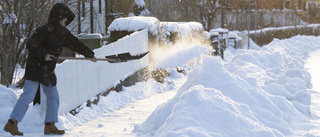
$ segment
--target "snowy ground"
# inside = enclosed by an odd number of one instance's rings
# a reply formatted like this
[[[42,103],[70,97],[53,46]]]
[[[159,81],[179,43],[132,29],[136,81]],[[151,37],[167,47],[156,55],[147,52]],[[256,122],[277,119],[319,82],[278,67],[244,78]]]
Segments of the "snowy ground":
[[[227,137],[242,136],[261,136],[265,137],[280,136],[287,136],[291,137],[300,136],[315,137],[320,136],[320,85],[316,85],[320,80],[320,37],[308,36],[296,36],[290,39],[276,40],[262,48],[252,46],[252,50],[240,50],[228,49],[226,53],[226,59],[222,60],[218,57],[202,56],[198,54],[208,52],[205,47],[197,45],[187,46],[183,48],[167,49],[167,58],[153,58],[158,63],[154,66],[168,67],[170,74],[163,85],[152,80],[139,83],[131,87],[124,88],[122,93],[111,92],[108,96],[102,98],[98,105],[90,108],[84,107],[77,116],[67,115],[60,116],[58,126],[67,130],[66,136],[110,136],[114,137],[133,136],[147,137],[152,136],[165,137],[188,136],[192,137],[207,136],[223,136]],[[39,115],[39,106],[30,107],[24,119],[19,125],[20,130],[27,136],[43,136],[43,116]],[[0,88],[0,127],[4,126],[21,90]],[[186,70],[185,74],[178,73],[173,67],[179,67]],[[0,136],[11,136],[1,130]]]
[[[320,49],[315,51],[310,54],[310,58],[308,58],[306,66],[305,66],[310,73],[312,77],[311,81],[313,85],[313,89],[311,91],[310,89],[311,99],[311,113],[314,114],[315,118],[310,120],[311,125],[313,125],[310,129],[309,133],[305,135],[309,135],[311,137],[316,137],[320,136],[320,129],[319,131],[320,123],[320,84],[319,86],[320,78]]]
[[[145,99],[136,101],[133,103],[126,106],[120,110],[104,114],[98,118],[90,121],[86,123],[81,126],[75,128],[66,134],[66,136],[86,136],[84,137],[92,136],[94,137],[99,136],[114,137],[118,136],[125,137],[131,137],[133,136],[132,132],[135,126],[145,120],[153,111],[156,107],[162,104],[170,99],[174,96],[181,85],[185,82],[186,78],[184,75],[180,77],[175,79],[175,87],[171,90],[161,93],[157,94]]]

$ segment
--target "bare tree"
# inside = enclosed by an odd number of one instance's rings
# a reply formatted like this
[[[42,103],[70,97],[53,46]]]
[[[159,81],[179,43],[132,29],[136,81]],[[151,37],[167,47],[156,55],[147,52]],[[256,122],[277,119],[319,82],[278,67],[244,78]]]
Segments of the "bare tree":
[[[201,0],[201,1],[198,6],[200,11],[199,14],[200,12],[200,18],[201,22],[206,30],[209,30],[212,23],[213,18],[217,17],[216,16],[216,6],[217,0]]]
[[[43,24],[47,21],[47,16],[50,9],[53,4],[53,0],[45,0],[47,1],[39,0],[27,0],[29,1],[21,0],[1,0],[0,5],[2,7],[1,16],[1,22],[0,27],[1,25],[0,41],[1,45],[0,47],[1,67],[0,72],[1,70],[1,81],[0,79],[1,84],[7,86],[7,87],[11,84],[16,65],[26,54],[24,51],[25,47],[26,39],[32,35],[34,28],[38,27]]]
[[[134,0],[133,7],[133,11],[134,15],[139,16],[152,16],[148,9],[146,8],[144,0]]]
[[[180,8],[178,4],[177,6],[178,0],[151,0],[150,3],[150,9],[152,14],[160,20],[163,21],[178,21],[178,20],[181,16],[181,15],[178,11],[180,10],[176,10]]]
[[[210,25],[212,24],[212,20],[216,17],[216,9],[220,6],[228,5],[228,0],[151,0],[150,4],[151,8],[150,9],[152,14],[159,19],[163,21],[197,21],[202,23],[206,30],[210,29]]]

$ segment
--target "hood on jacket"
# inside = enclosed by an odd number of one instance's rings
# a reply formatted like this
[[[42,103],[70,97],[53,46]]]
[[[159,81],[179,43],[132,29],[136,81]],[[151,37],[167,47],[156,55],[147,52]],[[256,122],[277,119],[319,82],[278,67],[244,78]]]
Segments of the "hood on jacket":
[[[66,26],[70,24],[74,19],[75,18],[75,14],[72,12],[68,6],[62,3],[56,3],[56,5],[55,3],[50,11],[49,17],[48,20],[48,24],[51,25],[55,26],[59,25],[59,21],[64,18],[67,17],[67,20],[65,24]]]

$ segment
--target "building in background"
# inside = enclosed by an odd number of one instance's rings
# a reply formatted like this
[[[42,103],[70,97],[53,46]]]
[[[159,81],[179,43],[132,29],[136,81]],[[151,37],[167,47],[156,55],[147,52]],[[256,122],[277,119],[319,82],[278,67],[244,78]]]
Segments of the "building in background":
[[[309,10],[310,9],[319,7],[320,0],[306,0],[306,9]]]
[[[74,22],[73,23],[73,28],[70,29],[75,33],[95,33],[106,34],[108,26],[109,26],[114,19],[121,17],[125,17],[134,15],[134,10],[133,6],[135,1],[139,2],[144,1],[145,3],[145,8],[149,9],[149,1],[151,0],[77,0],[77,2],[70,6],[75,10],[73,11],[77,11],[77,16]]]
[[[306,0],[306,10],[315,10],[319,8],[320,0]]]
[[[308,13],[311,17],[312,18],[314,18],[314,20],[318,21],[319,19],[318,20],[319,16],[319,10],[320,12],[319,8],[320,0],[306,0],[306,9]]]
[[[266,9],[270,10],[277,9],[287,9],[296,10],[298,9],[305,10],[306,6],[305,2],[309,0],[231,0],[231,7],[233,10],[242,9],[248,9],[250,2],[251,9],[254,9],[255,5],[255,1],[256,3],[257,9]]]

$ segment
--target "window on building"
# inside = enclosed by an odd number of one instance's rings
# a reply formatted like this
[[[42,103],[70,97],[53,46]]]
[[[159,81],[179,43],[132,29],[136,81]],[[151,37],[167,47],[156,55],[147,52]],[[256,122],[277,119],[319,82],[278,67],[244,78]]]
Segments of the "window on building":
[[[241,5],[242,10],[249,10],[249,7],[251,9],[255,9],[255,1],[253,0],[249,0],[251,1],[246,0],[246,2],[242,2]]]
[[[302,9],[302,4],[303,6],[302,1],[303,0],[298,0],[298,5],[297,9]]]
[[[286,0],[284,6],[285,9],[290,9],[290,0]]]

